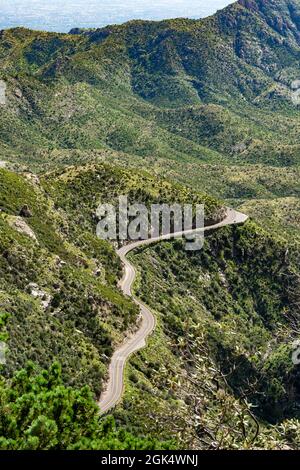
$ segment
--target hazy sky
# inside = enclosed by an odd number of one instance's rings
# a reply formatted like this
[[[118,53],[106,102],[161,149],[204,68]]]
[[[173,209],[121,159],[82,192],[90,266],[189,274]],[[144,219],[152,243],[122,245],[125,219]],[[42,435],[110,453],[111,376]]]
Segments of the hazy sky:
[[[97,27],[115,23],[121,23],[133,19],[151,19],[156,20],[175,17],[183,17],[198,18],[210,15],[217,10],[233,2],[233,0],[0,0],[0,29],[18,26],[24,26],[36,29],[67,32],[74,27]]]

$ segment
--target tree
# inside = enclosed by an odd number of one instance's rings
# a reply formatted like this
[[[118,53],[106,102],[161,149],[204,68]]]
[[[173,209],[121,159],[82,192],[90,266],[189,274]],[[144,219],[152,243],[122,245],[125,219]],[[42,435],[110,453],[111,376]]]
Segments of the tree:
[[[98,407],[89,388],[85,387],[80,390],[65,386],[62,382],[60,365],[57,363],[53,364],[49,371],[44,370],[39,371],[33,363],[29,363],[26,368],[16,373],[11,380],[0,379],[0,450],[56,450],[75,449],[124,450],[173,448],[171,443],[161,444],[153,440],[135,437],[125,430],[116,426],[114,420],[111,416],[104,418],[100,417]]]

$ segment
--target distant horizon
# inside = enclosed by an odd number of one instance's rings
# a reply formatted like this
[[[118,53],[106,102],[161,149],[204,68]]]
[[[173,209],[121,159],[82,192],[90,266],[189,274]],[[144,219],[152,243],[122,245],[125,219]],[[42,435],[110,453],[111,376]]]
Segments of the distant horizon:
[[[64,33],[68,32],[74,28],[92,28],[103,27],[110,24],[120,24],[133,20],[151,20],[156,21],[181,17],[197,19],[209,16],[218,10],[234,2],[233,0],[129,0],[47,0],[15,0],[13,4],[10,0],[0,0],[0,30],[18,27],[23,27],[35,30]]]

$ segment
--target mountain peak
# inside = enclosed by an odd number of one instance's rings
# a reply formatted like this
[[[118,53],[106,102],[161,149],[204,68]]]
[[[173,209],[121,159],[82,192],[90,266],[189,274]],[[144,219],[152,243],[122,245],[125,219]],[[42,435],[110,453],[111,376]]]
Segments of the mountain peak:
[[[273,33],[278,34],[282,37],[294,41],[299,45],[300,43],[300,0],[238,0],[238,2],[230,5],[219,13],[219,17],[223,18],[229,14],[236,23],[240,17],[245,18],[245,11],[249,14],[255,16],[264,22],[265,25],[273,30]],[[247,28],[247,24],[253,29],[252,21],[248,17],[246,24],[244,21],[243,28]],[[263,23],[260,27],[264,28]]]
[[[294,12],[300,10],[300,0],[238,0],[238,4],[253,12],[261,12],[264,14],[272,14],[277,13],[284,16],[289,15],[293,15]]]

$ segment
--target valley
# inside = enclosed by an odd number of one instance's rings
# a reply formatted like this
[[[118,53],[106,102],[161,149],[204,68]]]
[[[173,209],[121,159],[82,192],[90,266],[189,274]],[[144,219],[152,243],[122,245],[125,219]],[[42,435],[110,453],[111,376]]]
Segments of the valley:
[[[19,27],[0,31],[0,81],[5,95],[0,104],[0,343],[5,345],[5,362],[0,364],[0,449],[52,450],[223,449],[300,449],[300,410],[299,368],[291,359],[299,331],[300,267],[299,259],[300,129],[296,82],[299,78],[300,36],[300,5],[298,0],[239,0],[206,19],[137,20],[93,29],[73,29],[69,34],[35,31]],[[204,204],[206,224],[219,230],[206,230],[204,249],[193,253],[184,249],[185,240],[161,240],[157,243],[123,247],[119,243],[102,240],[96,237],[98,204],[115,204],[123,193],[131,203],[145,204],[178,203]],[[140,306],[151,321],[139,338]],[[227,207],[232,207],[230,214],[246,214],[242,226],[228,220]],[[104,395],[112,374],[118,381],[113,394]],[[122,284],[124,263],[131,272],[131,284]],[[128,341],[130,346],[121,362],[114,362]]]

